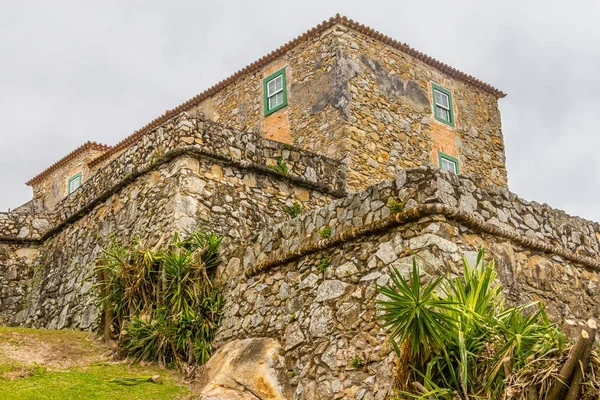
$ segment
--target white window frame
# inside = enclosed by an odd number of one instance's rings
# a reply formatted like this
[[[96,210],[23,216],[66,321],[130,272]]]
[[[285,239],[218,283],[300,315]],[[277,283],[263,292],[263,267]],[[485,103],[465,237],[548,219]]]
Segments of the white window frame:
[[[435,88],[434,89],[434,100],[436,109],[436,115],[449,123],[452,122],[451,119],[451,115],[449,106],[450,104],[450,97],[445,93]],[[438,94],[445,97],[446,98],[446,102],[448,105],[446,106],[437,102],[437,94]],[[446,112],[445,116],[439,115],[441,114],[437,112],[438,107],[446,111]],[[446,115],[449,118],[445,118]]]
[[[81,171],[69,177],[67,184],[67,190],[69,195],[74,192],[82,186],[82,173]],[[78,185],[73,189],[71,189],[73,182],[78,182]]]
[[[273,106],[271,102],[275,97],[278,93],[282,93],[284,88],[283,75],[277,75],[277,76],[270,80],[266,82],[267,90],[267,94],[268,104],[269,110],[279,106],[285,102],[285,99],[282,99],[281,103],[274,106]],[[276,91],[272,93],[270,91],[270,83],[276,81],[278,78],[281,82],[281,85],[280,89],[276,89]]]

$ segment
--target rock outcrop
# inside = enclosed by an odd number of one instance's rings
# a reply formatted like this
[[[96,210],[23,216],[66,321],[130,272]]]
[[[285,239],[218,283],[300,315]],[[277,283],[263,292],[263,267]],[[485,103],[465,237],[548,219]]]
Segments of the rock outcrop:
[[[203,368],[195,385],[196,391],[203,400],[277,400],[292,399],[293,392],[288,380],[285,362],[281,354],[281,346],[278,341],[270,338],[254,338],[250,339],[234,340],[220,348]]]

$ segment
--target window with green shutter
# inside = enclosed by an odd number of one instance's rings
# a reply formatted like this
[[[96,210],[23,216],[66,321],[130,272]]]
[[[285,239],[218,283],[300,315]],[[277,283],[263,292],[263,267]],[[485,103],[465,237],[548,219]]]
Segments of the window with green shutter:
[[[440,169],[450,171],[456,174],[460,173],[459,167],[459,163],[458,159],[442,152],[438,152],[438,161]]]
[[[68,194],[70,194],[80,187],[82,183],[82,172],[79,172],[68,179]]]
[[[263,84],[264,88],[264,98],[265,116],[266,116],[286,106],[287,104],[287,97],[286,80],[285,67],[264,79]]]
[[[450,91],[432,82],[433,97],[433,101],[434,113],[435,119],[441,122],[453,127],[455,126],[452,102],[452,96]]]

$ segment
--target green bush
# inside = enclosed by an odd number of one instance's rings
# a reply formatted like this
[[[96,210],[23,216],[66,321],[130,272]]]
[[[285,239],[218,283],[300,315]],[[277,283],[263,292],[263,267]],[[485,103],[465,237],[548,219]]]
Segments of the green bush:
[[[210,274],[218,263],[218,253],[221,239],[213,234],[195,232],[183,240],[176,234],[171,243],[164,247],[147,248],[138,239],[130,246],[124,246],[116,241],[104,250],[96,268],[101,303],[104,310],[103,323],[105,336],[118,338],[126,354],[137,359],[155,361],[162,365],[172,365],[182,362],[204,364],[212,352],[211,343],[221,318],[223,299],[219,290],[211,285]]]
[[[406,280],[395,268],[392,274],[392,285],[377,287],[383,298],[377,302],[383,326],[389,328],[392,344],[400,359],[397,377],[401,395],[410,398],[425,398],[454,399],[457,393],[461,399],[483,398],[488,399],[499,399],[504,387],[505,365],[509,364],[513,373],[524,367],[528,360],[542,358],[555,350],[564,348],[565,338],[557,327],[550,323],[541,305],[536,302],[511,308],[504,304],[501,285],[495,283],[496,273],[492,262],[485,265],[483,249],[474,268],[464,259],[464,276],[451,279],[443,276],[422,284],[421,272],[414,259],[411,276]],[[430,392],[426,395],[411,393],[414,381]]]

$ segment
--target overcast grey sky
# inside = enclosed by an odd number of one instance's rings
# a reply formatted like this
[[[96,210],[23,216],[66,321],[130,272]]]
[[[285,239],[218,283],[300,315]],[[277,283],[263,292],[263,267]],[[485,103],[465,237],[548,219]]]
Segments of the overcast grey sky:
[[[157,116],[183,102],[308,29],[339,12],[503,90],[509,96],[500,100],[510,189],[528,200],[535,200],[599,222],[600,166],[599,150],[600,98],[600,1],[417,1],[394,0],[390,1],[210,1],[0,1],[0,211],[29,201],[32,190],[23,183],[88,139],[113,145]]]

